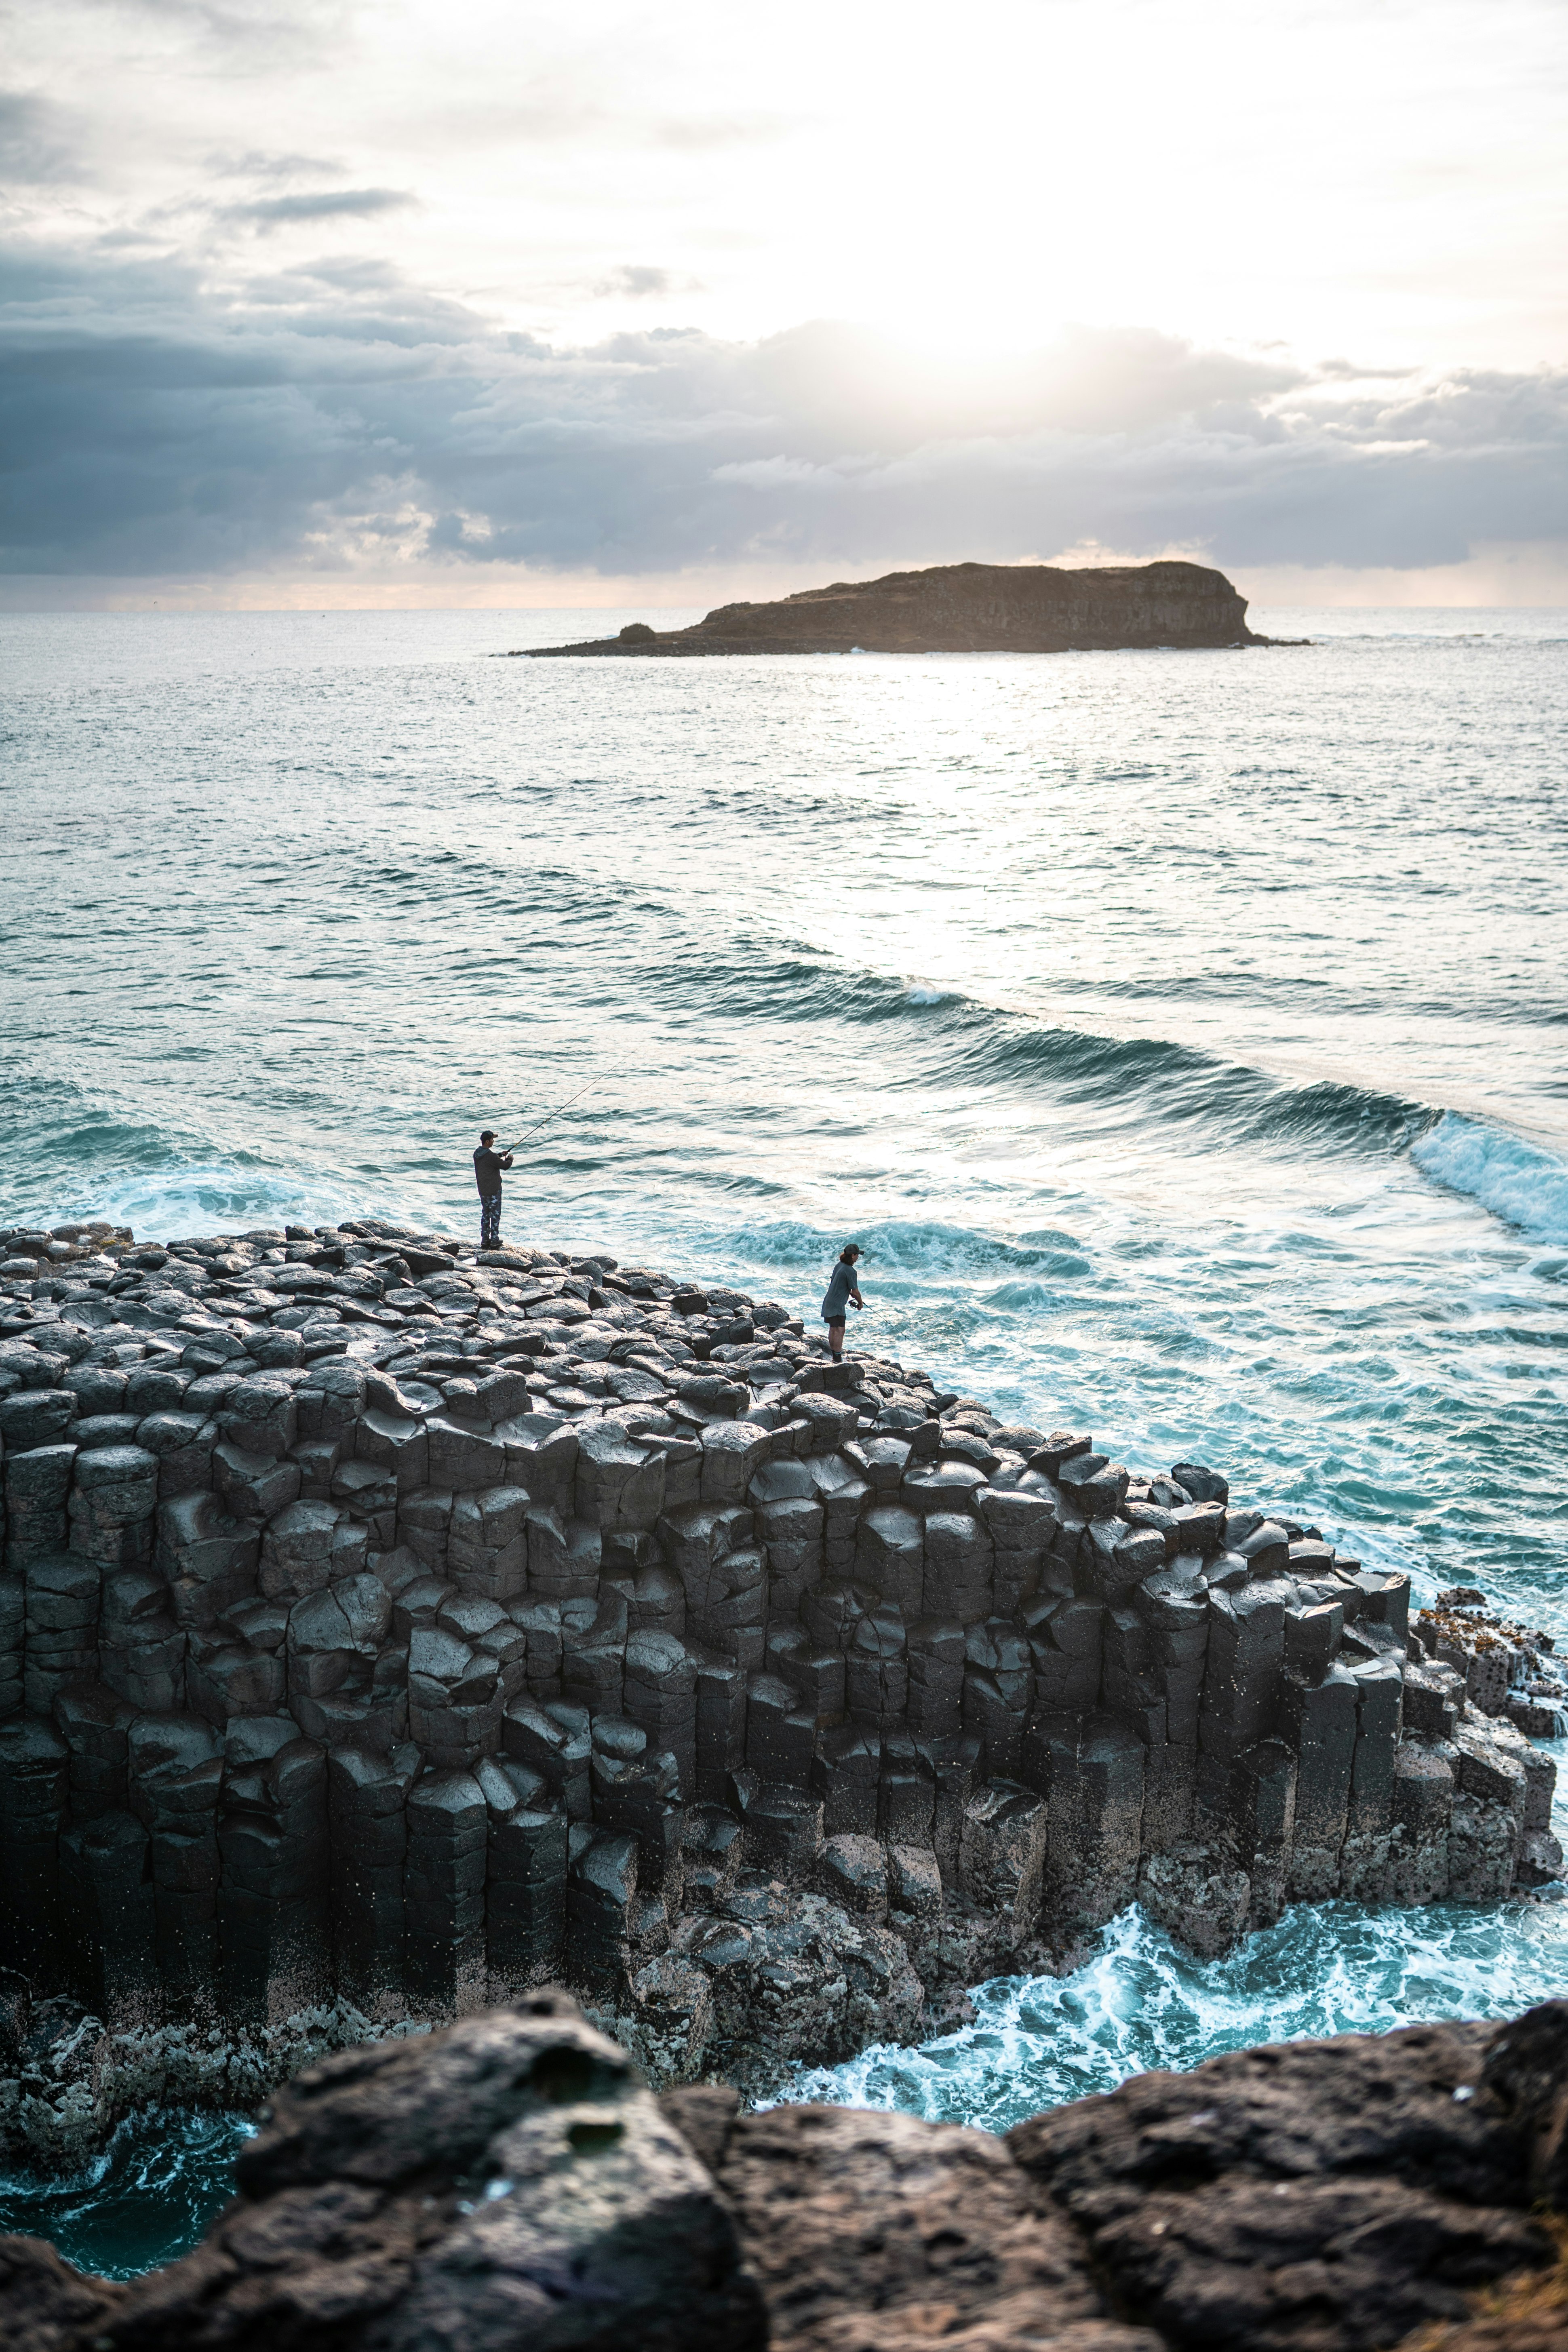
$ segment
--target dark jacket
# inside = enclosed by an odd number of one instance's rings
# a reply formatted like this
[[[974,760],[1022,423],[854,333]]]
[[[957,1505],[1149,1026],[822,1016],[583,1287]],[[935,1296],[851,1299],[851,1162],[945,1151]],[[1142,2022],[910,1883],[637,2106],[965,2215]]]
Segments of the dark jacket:
[[[473,1158],[478,1192],[482,1198],[496,1195],[502,1192],[502,1171],[512,1165],[512,1154],[500,1154],[482,1144],[474,1151]]]

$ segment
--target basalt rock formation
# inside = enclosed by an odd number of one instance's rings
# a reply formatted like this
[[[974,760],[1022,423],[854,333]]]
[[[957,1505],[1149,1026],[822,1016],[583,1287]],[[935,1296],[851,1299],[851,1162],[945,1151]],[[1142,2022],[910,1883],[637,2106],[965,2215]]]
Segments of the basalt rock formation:
[[[1549,1643],[1485,1618],[1467,1591],[1409,1622],[1409,1581],[1339,1555],[1316,1528],[1237,1504],[1222,1474],[1194,1462],[1137,1477],[1079,1432],[1007,1425],[921,1372],[868,1354],[836,1367],[786,1307],[590,1255],[492,1250],[365,1220],[142,1248],[110,1227],[1,1234],[0,1963],[0,2139],[73,2159],[126,2108],[155,2098],[246,2105],[326,2046],[485,2009],[563,1978],[662,2083],[720,2074],[754,2091],[786,2069],[928,2031],[985,1977],[1068,1965],[1087,1936],[1134,1899],[1198,1952],[1217,1952],[1296,1900],[1496,1903],[1561,1871],[1548,1823],[1555,1767],[1524,1734],[1556,1723]]]
[[[732,2090],[699,2085],[652,2095],[626,2055],[559,1994],[543,1990],[512,2011],[331,2060],[287,2088],[237,2163],[238,2195],[193,2254],[126,2287],[80,2276],[36,2240],[0,2238],[0,2334],[25,2352],[1381,2352],[1418,2330],[1467,2320],[1477,2290],[1549,2271],[1562,2236],[1542,2215],[1567,2192],[1568,2004],[1552,2002],[1499,2031],[1466,2023],[1260,2049],[1214,2059],[1187,2074],[1152,2074],[1033,2119],[1002,2139],[902,2115],[806,2105],[742,2114]],[[1562,2352],[1559,2326],[1483,2336],[1495,2352]]]
[[[884,652],[1047,652],[1121,648],[1235,646],[1267,643],[1246,627],[1247,602],[1217,570],[1169,560],[1139,566],[1074,569],[966,563],[889,574],[869,583],[839,583],[765,604],[738,603],[715,609],[691,627],[664,633],[633,623],[613,638],[534,650],[537,655],[587,655],[644,657],[748,654]]]

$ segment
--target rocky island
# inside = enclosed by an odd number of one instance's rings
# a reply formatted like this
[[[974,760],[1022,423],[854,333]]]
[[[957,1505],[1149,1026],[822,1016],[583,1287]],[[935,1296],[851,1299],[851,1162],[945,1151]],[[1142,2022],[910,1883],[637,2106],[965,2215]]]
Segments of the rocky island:
[[[1297,1900],[1499,1903],[1559,1875],[1546,1735],[1564,1696],[1546,1638],[1494,1619],[1471,1588],[1413,1616],[1409,1580],[1339,1553],[1317,1528],[1245,1503],[1201,1460],[1137,1474],[1084,1431],[1008,1424],[920,1370],[868,1354],[836,1366],[785,1306],[587,1252],[489,1249],[369,1218],[148,1245],[107,1224],[0,1233],[0,1421],[5,1520],[0,1622],[0,2142],[36,2159],[78,2160],[128,2109],[155,2100],[245,2106],[321,2051],[480,2011],[563,1980],[659,2085],[719,2076],[757,2094],[788,2068],[930,2032],[988,1976],[1069,1967],[1089,1935],[1133,1899],[1196,1952],[1217,1953]]]
[[[738,603],[717,608],[692,627],[664,632],[633,622],[613,638],[529,650],[533,657],[567,655],[646,657],[809,653],[1047,652],[1138,648],[1228,647],[1266,644],[1246,626],[1247,602],[1220,572],[1181,560],[1142,565],[1076,569],[970,562],[889,574],[872,582],[836,583],[763,604]]]

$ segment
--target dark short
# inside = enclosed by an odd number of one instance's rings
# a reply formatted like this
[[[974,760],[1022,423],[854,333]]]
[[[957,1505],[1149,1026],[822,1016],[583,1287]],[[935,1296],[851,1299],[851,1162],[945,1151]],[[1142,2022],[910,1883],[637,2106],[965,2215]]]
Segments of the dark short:
[[[843,1317],[830,1318],[824,1317],[824,1320],[827,1328],[830,1332],[836,1329],[842,1330],[846,1328],[847,1318]]]

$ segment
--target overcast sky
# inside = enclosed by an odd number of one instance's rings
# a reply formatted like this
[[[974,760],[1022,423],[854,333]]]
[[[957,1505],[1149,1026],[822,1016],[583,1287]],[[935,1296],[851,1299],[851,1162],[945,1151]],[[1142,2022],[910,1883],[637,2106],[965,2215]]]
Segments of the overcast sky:
[[[964,11],[803,0],[784,11],[662,0],[658,7],[459,0],[36,0],[0,9],[0,491],[5,604],[700,604],[919,562],[1195,555],[1224,566],[1258,600],[1568,602],[1567,11],[1547,0],[971,0]]]

